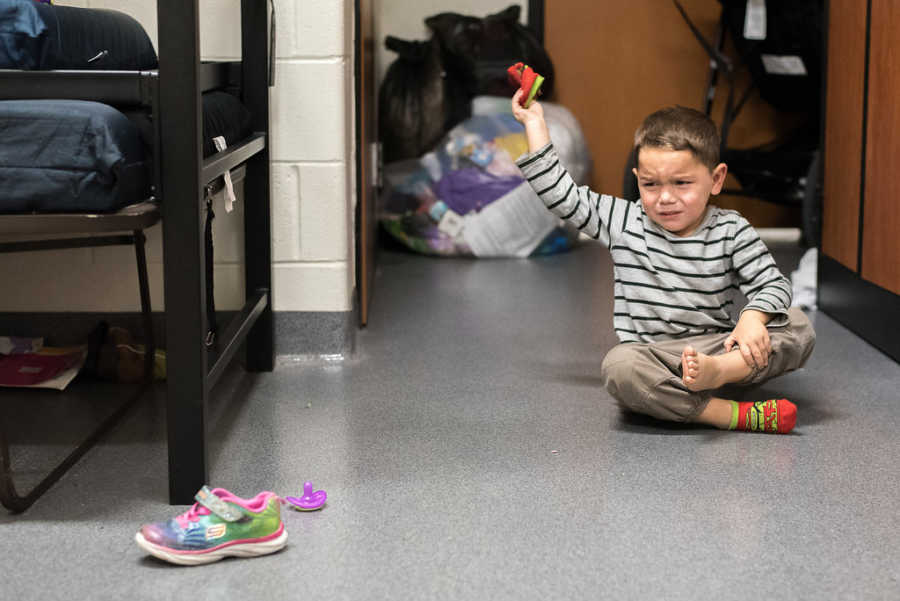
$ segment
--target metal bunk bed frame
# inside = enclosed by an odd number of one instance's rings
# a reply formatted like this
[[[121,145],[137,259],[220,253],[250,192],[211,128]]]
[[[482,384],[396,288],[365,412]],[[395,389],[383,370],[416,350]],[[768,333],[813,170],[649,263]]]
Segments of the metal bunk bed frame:
[[[274,363],[273,322],[271,303],[270,191],[268,143],[270,64],[269,3],[265,0],[241,0],[242,60],[238,62],[201,63],[199,39],[199,0],[157,0],[159,39],[159,71],[0,71],[0,99],[64,98],[98,101],[120,107],[142,107],[150,113],[155,127],[154,156],[156,192],[162,217],[167,360],[167,429],[170,504],[190,504],[197,490],[208,481],[207,407],[210,392],[242,345],[246,345],[246,366],[249,371],[272,371]],[[245,305],[210,345],[207,340],[206,277],[204,227],[207,188],[226,172],[238,168],[245,169]],[[252,136],[204,160],[202,156],[201,92],[232,84],[236,75],[239,79],[242,101],[252,114]],[[24,498],[14,494],[5,437],[1,455],[0,501],[14,511],[24,511],[124,415],[133,402],[126,402]],[[149,223],[145,213],[140,222],[122,221],[123,215],[116,213],[108,215],[65,215],[61,221],[82,232],[89,219],[94,232],[110,230],[97,227],[106,220],[118,219],[118,228],[137,232]],[[0,216],[28,219],[38,233],[41,224],[60,223],[60,215],[24,216]],[[149,311],[145,276],[141,276],[142,308],[147,323]],[[118,241],[94,242],[128,244],[138,241],[119,237]],[[142,246],[138,254],[139,274],[142,269]],[[84,246],[92,244],[80,238],[75,244]],[[35,250],[39,248],[11,248],[7,250]]]

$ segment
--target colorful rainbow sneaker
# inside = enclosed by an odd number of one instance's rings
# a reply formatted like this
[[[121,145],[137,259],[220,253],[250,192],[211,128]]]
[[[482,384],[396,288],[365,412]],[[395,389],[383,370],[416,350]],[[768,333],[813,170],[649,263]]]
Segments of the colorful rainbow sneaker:
[[[180,565],[197,565],[215,562],[228,556],[253,557],[273,553],[283,548],[287,542],[287,533],[281,518],[281,500],[275,493],[266,491],[260,493],[251,499],[243,499],[222,488],[209,489],[205,485],[196,495],[197,502],[188,511],[167,521],[144,525],[135,536],[138,546],[157,558]]]

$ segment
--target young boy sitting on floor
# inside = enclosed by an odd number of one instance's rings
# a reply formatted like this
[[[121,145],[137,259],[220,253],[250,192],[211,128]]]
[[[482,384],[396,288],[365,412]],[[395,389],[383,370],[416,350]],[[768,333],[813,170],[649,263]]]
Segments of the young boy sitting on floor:
[[[717,390],[728,384],[753,385],[803,366],[812,351],[816,336],[805,314],[791,305],[791,287],[754,229],[737,212],[708,205],[709,198],[722,190],[728,167],[719,161],[719,136],[715,125],[704,113],[683,107],[665,108],[648,116],[635,134],[634,153],[640,200],[634,202],[599,194],[575,183],[561,163],[551,141],[540,103],[534,102],[526,109],[519,104],[521,89],[512,99],[513,114],[525,127],[529,150],[516,163],[548,209],[609,248],[614,264],[614,328],[621,342],[604,359],[600,373],[608,392],[625,408],[666,420],[703,423],[720,428],[782,433],[790,432],[796,422],[796,405],[785,399],[741,403],[719,397]],[[748,300],[736,324],[728,313],[739,290]]]

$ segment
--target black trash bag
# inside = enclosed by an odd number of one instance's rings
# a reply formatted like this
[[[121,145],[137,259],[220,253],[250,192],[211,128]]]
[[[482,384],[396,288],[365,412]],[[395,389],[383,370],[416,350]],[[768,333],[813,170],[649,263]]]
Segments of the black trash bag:
[[[553,66],[549,56],[531,32],[519,23],[521,7],[514,5],[499,13],[481,18],[446,12],[428,18],[424,21],[434,34],[430,41],[405,41],[392,36],[386,37],[385,46],[399,55],[388,69],[379,91],[379,127],[386,163],[417,157],[432,149],[444,134],[471,115],[471,101],[477,95],[487,94],[511,96],[514,90],[508,79],[507,68],[518,61],[525,62],[545,78],[541,94],[549,99],[553,88]]]
[[[531,30],[519,22],[521,6],[512,5],[501,12],[481,18],[446,12],[428,18],[424,21],[440,42],[448,75],[453,79],[461,82],[469,98],[479,95],[511,95],[514,90],[508,81],[507,68],[518,61],[524,62],[545,78],[541,91],[544,98],[552,97],[554,78],[553,64],[548,54]]]
[[[434,39],[427,41],[406,41],[389,35],[385,41],[386,47],[399,55],[389,67],[379,90],[379,129],[386,163],[416,157],[431,149],[444,134],[448,116],[452,111],[438,42]]]

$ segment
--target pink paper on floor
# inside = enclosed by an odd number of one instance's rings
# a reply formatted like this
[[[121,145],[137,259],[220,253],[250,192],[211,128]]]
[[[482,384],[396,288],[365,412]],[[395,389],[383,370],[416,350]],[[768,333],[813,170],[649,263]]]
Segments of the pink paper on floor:
[[[15,387],[31,387],[52,388],[60,390],[64,389],[77,374],[84,363],[86,356],[86,349],[82,347],[59,348],[45,347],[40,352],[6,355],[0,355],[0,386]]]

